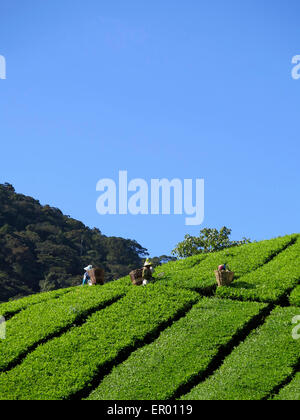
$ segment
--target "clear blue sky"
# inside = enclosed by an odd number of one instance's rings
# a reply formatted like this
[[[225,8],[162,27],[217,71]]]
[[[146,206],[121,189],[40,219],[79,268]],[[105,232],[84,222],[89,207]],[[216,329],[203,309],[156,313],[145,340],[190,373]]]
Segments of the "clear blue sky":
[[[292,57],[300,53],[299,0],[184,0],[153,0],[149,1],[127,0],[11,0],[0,2],[0,54],[7,59],[7,80],[0,80],[0,124],[1,158],[0,181],[12,183],[17,191],[35,197],[42,203],[54,206],[91,227],[97,226],[104,234],[136,239],[154,255],[168,254],[186,233],[197,234],[202,227],[220,227],[224,225],[233,228],[233,240],[245,236],[258,240],[300,231],[299,162],[300,81],[291,78]],[[205,223],[199,227],[186,227],[183,216],[99,216],[96,211],[96,182],[102,178],[117,178],[118,170],[128,170],[129,178],[205,178]]]

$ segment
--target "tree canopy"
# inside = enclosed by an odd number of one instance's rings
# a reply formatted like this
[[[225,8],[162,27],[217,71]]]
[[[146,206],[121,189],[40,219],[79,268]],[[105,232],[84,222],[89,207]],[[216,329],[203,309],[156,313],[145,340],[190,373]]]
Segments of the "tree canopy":
[[[47,291],[79,284],[83,274],[83,268],[89,264],[102,267],[106,273],[106,280],[110,281],[122,277],[141,265],[144,257],[148,255],[147,250],[134,240],[104,236],[98,228],[90,229],[81,222],[63,214],[59,209],[48,206],[43,206],[36,200],[30,197],[16,193],[13,185],[0,183],[0,301],[5,301],[41,291]]]
[[[197,237],[189,235],[186,235],[184,241],[180,242],[175,248],[172,252],[172,254],[177,256],[180,258],[184,258],[192,256],[198,254],[214,252],[219,251],[223,249],[244,244],[250,242],[250,239],[244,238],[240,241],[234,241],[230,240],[230,237],[232,230],[226,227],[222,227],[219,232],[219,229],[206,228],[201,230],[199,236]]]

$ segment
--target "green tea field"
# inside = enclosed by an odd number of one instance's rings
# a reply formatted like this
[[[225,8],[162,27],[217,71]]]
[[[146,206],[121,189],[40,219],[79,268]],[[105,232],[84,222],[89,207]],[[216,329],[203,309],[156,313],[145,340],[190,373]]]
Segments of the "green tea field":
[[[211,254],[203,254],[163,265],[156,269],[153,282],[145,287],[132,286],[129,277],[94,287],[77,287],[35,295],[0,305],[0,317],[5,317],[5,338],[0,339],[0,400],[247,400],[300,400],[300,234],[295,234],[278,238],[231,248]],[[225,261],[235,273],[235,281],[229,286],[217,288],[214,270]]]

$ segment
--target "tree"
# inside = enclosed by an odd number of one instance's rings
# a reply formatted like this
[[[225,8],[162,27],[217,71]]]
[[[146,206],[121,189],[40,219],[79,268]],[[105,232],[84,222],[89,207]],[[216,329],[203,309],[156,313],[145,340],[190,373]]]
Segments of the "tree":
[[[203,254],[208,253],[219,251],[224,249],[245,244],[251,242],[249,238],[244,238],[240,241],[231,241],[230,237],[232,230],[226,227],[222,227],[219,232],[217,229],[206,228],[201,230],[199,237],[192,236],[190,235],[186,235],[184,241],[178,243],[174,250],[172,252],[173,255],[176,255],[180,258],[184,258],[199,254]]]
[[[163,255],[159,257],[155,257],[151,258],[151,260],[153,267],[154,268],[161,265],[170,262],[175,261],[178,259],[175,257],[164,255]]]
[[[89,264],[103,268],[106,273],[106,280],[110,281],[126,275],[133,269],[141,266],[144,257],[148,251],[135,241],[121,238],[107,237],[97,228],[90,229],[81,222],[63,214],[59,209],[48,206],[43,206],[36,200],[30,197],[16,193],[12,185],[0,183],[0,302],[13,298],[19,297],[41,291],[51,290],[80,284],[84,272],[83,268]]]

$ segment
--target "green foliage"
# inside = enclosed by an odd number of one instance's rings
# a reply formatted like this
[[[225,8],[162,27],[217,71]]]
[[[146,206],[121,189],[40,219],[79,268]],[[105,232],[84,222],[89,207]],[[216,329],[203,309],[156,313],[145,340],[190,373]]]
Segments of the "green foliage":
[[[195,376],[204,372],[213,359],[226,344],[245,327],[247,323],[263,309],[265,305],[254,303],[243,303],[223,300],[203,298],[188,314],[163,332],[158,339],[149,345],[136,351],[123,363],[114,368],[111,374],[105,377],[99,387],[90,395],[89,399],[94,400],[164,400],[172,398],[177,389],[188,382]]]
[[[73,287],[30,296],[23,299],[0,304],[0,314],[6,317],[6,339],[0,342],[0,390],[0,399],[66,399],[90,395],[90,399],[164,399],[177,397],[193,386],[195,378],[204,380],[182,399],[300,399],[299,386],[300,340],[293,339],[293,317],[299,315],[299,285],[300,235],[290,235],[282,238],[223,249],[215,253],[202,253],[183,260],[174,261],[165,256],[157,258],[154,283],[144,287],[132,287],[129,275],[100,287]],[[110,241],[112,251],[107,254],[103,246],[94,248],[104,237],[94,228],[81,245],[77,222],[67,217],[62,224],[53,222],[53,229],[37,219],[32,231],[27,228],[17,232],[7,223],[0,228],[0,242],[5,237],[13,247],[0,248],[0,283],[5,285],[8,267],[15,275],[7,285],[12,292],[16,284],[25,293],[31,293],[27,282],[21,283],[15,279],[32,268],[32,277],[37,266],[26,265],[27,258],[38,249],[38,265],[44,267],[45,276],[39,283],[42,290],[49,290],[77,278],[67,265],[76,255],[72,246],[66,249],[66,241],[79,243],[78,253],[92,258],[103,258],[113,269],[120,270],[125,262],[120,252],[122,241]],[[189,289],[213,295],[216,284],[214,269],[225,262],[236,274],[234,285],[217,289],[217,297],[203,298]],[[263,311],[270,311],[275,301],[283,296],[287,297],[293,288],[289,308],[276,308],[265,321]],[[46,207],[41,211],[54,220],[60,211]],[[264,323],[244,339],[245,335],[259,320]],[[126,259],[134,256],[136,243],[126,253]],[[17,221],[23,224],[29,202],[25,198],[25,213]],[[3,263],[3,255],[11,261],[11,267]],[[273,302],[270,306],[256,301]],[[212,373],[213,366],[218,365],[222,365]],[[61,225],[69,227],[62,233]],[[159,265],[163,261],[170,261],[166,264]]]
[[[53,299],[51,302],[47,301],[37,304],[21,311],[6,323],[6,339],[0,342],[0,371],[6,370],[11,364],[15,362],[33,346],[37,343],[44,341],[48,338],[63,331],[67,328],[71,328],[74,323],[88,315],[92,311],[99,310],[103,306],[108,304],[125,295],[126,291],[126,284],[119,284],[117,288],[113,282],[101,287],[78,287],[58,299]]]
[[[206,253],[216,252],[224,249],[245,244],[250,242],[250,240],[246,238],[240,241],[231,241],[230,237],[232,230],[226,227],[222,227],[220,230],[207,228],[201,230],[199,237],[195,237],[190,235],[186,235],[184,241],[179,243],[176,247],[172,252],[172,254],[177,256],[180,258],[184,258],[199,254]]]
[[[198,296],[192,292],[150,285],[149,287],[135,287],[122,299],[105,309],[92,315],[81,327],[74,327],[65,334],[40,346],[33,352],[29,354],[20,366],[0,375],[0,399],[66,399],[82,389],[89,387],[96,374],[109,362],[113,362],[124,349],[134,348],[148,336],[154,333],[168,321],[173,319],[180,311],[186,311],[189,306],[198,300]]]
[[[65,288],[67,289],[54,290],[56,291],[45,293],[39,293],[17,300],[4,303],[0,305],[0,316],[9,317],[32,305],[58,298],[63,295],[70,292],[74,288]]]
[[[280,298],[286,294],[299,283],[300,275],[300,237],[298,237],[296,243],[285,250],[268,263],[254,271],[243,276],[228,287],[222,287],[217,290],[217,296],[236,298],[244,300],[254,300],[268,302],[277,302]]]
[[[166,263],[177,261],[177,258],[175,257],[165,255],[161,255],[163,256],[155,257],[151,258],[151,260],[153,268],[158,267],[156,266],[161,266],[163,264],[168,264]]]
[[[14,188],[9,184],[0,185],[0,302],[3,302],[39,292],[68,287],[80,284],[83,276],[83,268],[89,264],[102,267],[106,272],[106,280],[108,281],[125,276],[132,270],[141,266],[144,257],[148,254],[146,250],[134,240],[105,236],[96,228],[90,229],[80,222],[64,215],[60,210],[49,206],[41,206],[39,202],[30,197],[15,193]]]
[[[285,401],[289,400],[293,401],[300,400],[300,372],[298,372],[294,378],[289,384],[282,388],[278,394],[274,398],[274,400],[285,400]]]
[[[297,308],[283,308],[277,307],[267,319],[264,325],[255,331],[226,358],[222,366],[210,377],[205,381],[193,388],[193,390],[181,399],[194,400],[258,400],[269,397],[273,390],[293,374],[293,369],[300,360],[300,340],[294,340],[292,336],[292,320],[294,316],[299,315]]]
[[[284,237],[245,245],[238,247],[229,248],[222,251],[210,254],[202,254],[191,257],[185,260],[170,263],[157,268],[155,274],[156,281],[162,282],[179,287],[185,287],[191,289],[196,289],[204,292],[208,289],[210,289],[216,285],[216,281],[214,272],[220,264],[225,263],[235,272],[236,279],[258,268],[266,263],[271,258],[278,254],[286,247],[294,242],[298,235],[289,235]]]
[[[300,285],[293,290],[293,291],[290,296],[290,304],[294,306],[300,306]]]

